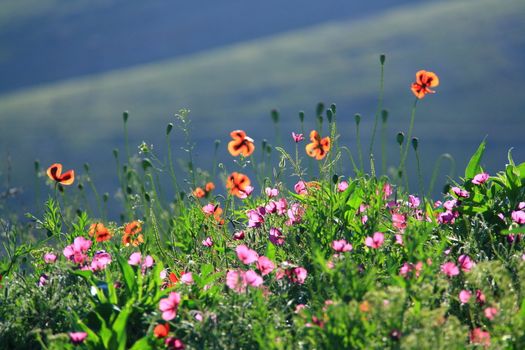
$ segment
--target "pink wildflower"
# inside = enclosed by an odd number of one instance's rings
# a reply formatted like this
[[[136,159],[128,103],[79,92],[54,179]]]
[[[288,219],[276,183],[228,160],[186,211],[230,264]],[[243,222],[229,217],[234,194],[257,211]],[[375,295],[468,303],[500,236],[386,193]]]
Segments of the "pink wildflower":
[[[243,293],[246,289],[246,285],[244,276],[244,272],[240,271],[230,270],[227,273],[226,279],[226,283],[229,288],[232,289],[238,293]]]
[[[107,266],[107,265],[111,263],[112,259],[110,254],[104,251],[97,251],[93,257],[91,264],[91,270],[94,271],[104,270]]]
[[[294,185],[294,189],[296,193],[300,195],[304,195],[307,194],[307,189],[306,184],[305,182],[301,180]]]
[[[280,200],[276,202],[276,206],[277,214],[279,215],[283,215],[286,213],[288,206],[288,204],[285,198],[281,198]]]
[[[344,192],[349,186],[348,182],[343,180],[344,181],[339,182],[337,186],[339,192]]]
[[[497,314],[498,313],[498,309],[494,307],[486,307],[484,311],[485,317],[492,321]]]
[[[274,197],[278,196],[279,192],[277,188],[274,188],[266,187],[265,190],[266,195],[270,198],[274,198]]]
[[[284,236],[281,231],[280,229],[272,227],[271,229],[270,227],[269,238],[270,242],[274,244],[279,246],[284,244],[285,240],[284,241]]]
[[[72,332],[68,333],[70,340],[74,345],[78,345],[84,342],[84,341],[87,337],[88,334],[85,332]]]
[[[463,198],[469,198],[470,195],[469,192],[458,187],[452,187],[451,189],[454,193],[457,196]]]
[[[270,274],[275,268],[275,266],[273,262],[268,258],[264,256],[260,256],[257,261],[256,265],[257,269],[261,272],[262,276],[264,276]]]
[[[487,347],[490,346],[490,336],[489,332],[485,331],[478,327],[478,328],[473,329],[469,334],[470,342],[473,344],[482,345]]]
[[[476,185],[480,185],[484,183],[488,180],[489,176],[489,174],[487,173],[481,173],[476,175],[475,175],[472,181],[472,183]]]
[[[236,240],[241,240],[245,238],[245,232],[243,231],[238,231],[233,234],[233,239]]]
[[[462,271],[465,272],[469,272],[472,268],[474,265],[474,263],[468,255],[460,255],[458,258],[458,264],[459,264]]]
[[[140,264],[142,259],[142,256],[140,252],[134,252],[136,253],[132,253],[128,261],[128,264],[134,266],[136,266]]]
[[[394,227],[401,231],[402,231],[407,228],[406,220],[406,216],[402,214],[397,213],[393,213],[392,216],[392,223]]]
[[[409,207],[413,208],[417,208],[420,204],[420,199],[418,197],[411,195],[409,195]]]
[[[289,275],[289,277],[293,283],[303,284],[304,283],[306,278],[307,278],[307,271],[305,268],[301,267],[298,267],[293,269]]]
[[[294,132],[292,132],[292,136],[293,140],[297,143],[303,140],[304,140],[304,138],[303,134],[297,134]]]
[[[258,255],[256,251],[250,249],[245,245],[241,245],[237,246],[236,251],[238,257],[240,261],[247,265],[257,261],[258,257]]]
[[[44,259],[45,263],[50,264],[55,263],[57,256],[53,253],[47,253],[44,255]]]
[[[352,245],[345,240],[343,239],[339,240],[334,240],[331,245],[332,248],[337,252],[348,252],[352,250],[353,249]]]
[[[486,298],[482,291],[478,289],[477,291],[476,289],[476,302],[481,305],[482,305],[486,302]]]
[[[462,290],[459,294],[459,298],[462,304],[464,304],[468,303],[471,297],[472,297],[472,293],[470,291],[466,290]]]
[[[207,237],[206,239],[202,241],[202,245],[206,247],[210,247],[213,246],[213,241],[211,237]]]
[[[263,212],[261,211],[265,209],[261,207],[262,209],[257,208],[259,209],[256,210],[252,209],[247,212],[248,220],[248,227],[251,228],[255,228],[260,227],[264,222],[264,218],[263,216],[265,212],[266,211]]]
[[[441,271],[448,276],[451,277],[458,275],[459,275],[459,268],[452,262],[448,262],[441,265]]]
[[[525,224],[525,212],[521,210],[517,210],[519,211],[514,211],[511,213],[511,217],[513,221],[519,224]]]
[[[183,350],[186,348],[185,347],[184,343],[180,339],[173,337],[169,337],[165,339],[165,345],[168,350]]]
[[[377,248],[381,247],[384,242],[384,234],[380,232],[375,232],[372,237],[366,237],[365,241],[365,245],[371,248],[377,249]]]
[[[253,287],[258,287],[262,285],[263,284],[263,280],[261,276],[259,276],[256,272],[252,270],[247,270],[244,275],[244,279],[247,285],[249,285]]]
[[[162,313],[162,318],[166,321],[170,321],[176,317],[177,310],[179,305],[181,301],[181,295],[176,292],[170,292],[168,298],[164,298],[160,300],[159,304],[159,308]]]
[[[289,220],[285,223],[289,226],[293,225],[297,223],[301,222],[303,216],[305,212],[304,208],[298,203],[294,203],[287,212],[287,213]]]
[[[191,272],[186,272],[182,274],[180,278],[180,281],[187,285],[192,285],[194,282],[193,277]]]
[[[385,199],[385,200],[392,195],[393,191],[391,185],[389,183],[385,183],[383,187],[383,199]]]

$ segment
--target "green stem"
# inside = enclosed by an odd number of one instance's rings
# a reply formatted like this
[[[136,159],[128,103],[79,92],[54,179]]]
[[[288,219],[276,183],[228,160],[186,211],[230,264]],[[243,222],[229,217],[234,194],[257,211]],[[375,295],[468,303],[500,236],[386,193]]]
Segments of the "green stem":
[[[380,85],[380,91],[378,99],[378,104],[377,111],[376,111],[374,124],[369,150],[369,157],[371,158],[373,153],[373,149],[374,143],[379,117],[383,107],[384,83],[384,63],[381,64]]]
[[[416,98],[413,104],[413,106],[411,112],[410,124],[408,133],[406,137],[406,142],[404,150],[401,157],[399,168],[399,170],[403,171],[405,166],[405,163],[408,152],[410,141],[412,137],[412,134],[415,120],[415,116],[418,99]]]

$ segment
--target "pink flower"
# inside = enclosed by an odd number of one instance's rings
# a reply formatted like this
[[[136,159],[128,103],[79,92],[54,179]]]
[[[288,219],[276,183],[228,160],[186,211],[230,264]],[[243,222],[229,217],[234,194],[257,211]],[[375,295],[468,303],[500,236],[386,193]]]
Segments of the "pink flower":
[[[238,231],[233,234],[233,239],[236,240],[241,240],[245,238],[245,232],[243,231]]]
[[[485,304],[486,298],[482,291],[478,289],[477,291],[476,289],[476,302],[481,305]]]
[[[278,196],[279,192],[277,188],[274,188],[266,187],[265,190],[266,195],[270,198],[272,198]]]
[[[277,210],[277,205],[275,201],[269,201],[264,208],[267,213],[272,214],[276,212]]]
[[[518,207],[519,210],[521,210],[525,209],[525,202],[519,202]]]
[[[399,273],[402,277],[408,278],[411,271],[415,271],[415,276],[418,278],[423,267],[423,263],[420,261],[415,264],[406,262],[405,262],[401,268]]]
[[[389,183],[385,183],[383,187],[383,199],[385,199],[385,200],[390,196],[391,196],[393,192],[392,189],[391,185]]]
[[[262,215],[261,213],[263,209],[264,210],[265,209],[261,207],[262,209],[260,210],[253,210],[253,209],[248,211],[247,213],[248,219],[248,227],[251,228],[255,228],[259,227],[264,223],[264,219],[263,214],[264,216],[265,210]]]
[[[395,237],[396,243],[403,246],[404,244],[403,240],[403,236],[400,234],[395,234]]]
[[[420,204],[420,199],[418,197],[411,195],[409,195],[409,207],[413,208],[417,208]]]
[[[339,240],[334,240],[332,243],[331,247],[337,252],[348,252],[352,250],[353,249],[352,245],[345,240],[343,239]]]
[[[128,264],[133,266],[137,266],[141,263],[142,257],[141,253],[139,252],[134,252],[136,253],[132,253],[128,261]]]
[[[269,234],[269,238],[270,242],[274,244],[279,246],[284,244],[285,240],[284,241],[284,237],[280,229],[271,227]]]
[[[392,216],[392,223],[394,227],[401,231],[402,231],[407,228],[406,220],[406,216],[402,214],[397,213],[393,213]]]
[[[263,280],[261,276],[259,276],[256,272],[252,270],[249,270],[245,272],[244,277],[246,284],[251,286],[254,287],[258,287],[262,285],[263,284]]]
[[[173,337],[169,337],[165,339],[165,346],[166,346],[168,350],[183,350],[186,348],[185,347],[184,343],[180,339]]]
[[[44,255],[44,259],[45,263],[50,264],[55,263],[57,256],[53,253],[47,253]]]
[[[258,260],[258,255],[256,251],[250,249],[245,245],[241,245],[237,246],[236,251],[238,257],[240,261],[247,265],[252,263]]]
[[[483,345],[487,347],[490,346],[490,336],[489,332],[485,331],[478,327],[478,328],[473,329],[469,334],[470,342],[473,344]]]
[[[244,199],[251,195],[253,193],[254,189],[254,187],[249,185],[245,187],[244,190],[239,191],[239,198]]]
[[[292,136],[293,140],[297,143],[303,140],[304,140],[304,138],[303,134],[297,134],[294,132],[292,132]]]
[[[459,268],[452,262],[448,262],[441,265],[441,271],[448,276],[451,277],[458,275],[459,275]]]
[[[301,222],[303,216],[305,212],[304,208],[298,203],[294,203],[287,212],[287,213],[289,220],[285,223],[289,226],[293,225],[297,223]]]
[[[94,271],[104,270],[107,266],[111,263],[112,259],[110,254],[104,251],[97,251],[93,257],[91,264],[91,270]]]
[[[439,214],[438,217],[438,222],[441,224],[454,224],[455,220],[455,218],[459,215],[458,212],[445,211],[445,212]]]
[[[40,278],[39,279],[38,286],[41,287],[45,286],[47,283],[49,279],[49,276],[45,274],[41,274]]]
[[[293,311],[297,314],[298,313],[302,310],[306,308],[306,305],[304,304],[298,304],[297,306],[296,304],[295,311]]]
[[[262,276],[268,275],[269,274],[275,269],[275,265],[274,264],[271,260],[264,256],[262,256],[258,258],[256,265],[257,269],[261,272]]]
[[[485,317],[492,321],[497,314],[498,312],[497,308],[493,307],[486,307],[484,311]]]
[[[454,199],[446,201],[443,204],[443,206],[446,210],[451,211],[458,205],[458,200]]]
[[[451,189],[454,193],[457,196],[463,198],[469,198],[470,195],[469,192],[458,187],[452,187]]]
[[[202,207],[202,210],[205,214],[210,215],[214,214],[216,209],[216,206],[214,204],[210,203]]]
[[[159,304],[159,308],[162,313],[162,318],[166,321],[170,321],[176,317],[177,309],[181,301],[181,295],[176,292],[171,292],[168,297],[169,298],[164,298],[160,300]]]
[[[293,283],[304,284],[305,280],[307,277],[307,271],[305,268],[301,267],[296,267],[298,268],[293,268],[289,274],[289,277]]]
[[[377,249],[377,248],[381,247],[384,242],[384,234],[380,232],[375,232],[372,237],[366,237],[365,241],[365,245],[371,248]]]
[[[470,291],[466,290],[462,290],[459,294],[459,298],[462,304],[464,304],[468,303],[471,297],[472,297],[472,293]]]
[[[206,239],[202,241],[202,245],[208,247],[209,247],[213,246],[213,242],[211,237],[207,237]]]
[[[244,272],[240,271],[230,270],[227,273],[226,279],[226,283],[229,288],[232,289],[238,293],[243,293],[246,289],[246,285],[244,277]]]
[[[276,206],[277,214],[279,215],[283,215],[286,213],[288,205],[287,202],[285,198],[281,198],[277,203],[276,201]]]
[[[344,192],[349,186],[348,182],[346,181],[342,181],[338,183],[337,187],[339,192]]]
[[[474,264],[471,259],[468,255],[460,255],[458,258],[458,264],[459,264],[462,271],[465,272],[469,272],[472,268],[474,265]]]
[[[85,332],[72,332],[68,333],[70,340],[74,345],[78,345],[84,342],[84,341],[87,337],[87,333]]]
[[[294,185],[294,189],[296,193],[300,195],[304,195],[307,194],[307,189],[306,184],[305,182],[301,180]]]
[[[521,210],[517,211],[513,211],[511,214],[511,217],[513,221],[519,224],[525,224],[525,212]]]
[[[472,183],[476,185],[480,185],[484,183],[488,180],[489,176],[489,174],[487,173],[481,173],[476,175],[475,175],[472,181]]]
[[[90,248],[92,244],[91,240],[88,240],[81,236],[75,238],[73,244],[65,247],[63,251],[64,256],[68,259],[78,264],[84,263],[87,259],[87,255],[85,254]]]
[[[194,282],[191,272],[186,272],[182,274],[179,280],[187,285],[192,285]]]

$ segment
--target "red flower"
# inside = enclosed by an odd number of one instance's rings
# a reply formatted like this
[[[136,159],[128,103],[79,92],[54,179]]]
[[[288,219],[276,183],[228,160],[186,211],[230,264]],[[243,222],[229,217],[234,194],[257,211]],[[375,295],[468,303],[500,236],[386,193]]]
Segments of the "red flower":
[[[59,163],[55,163],[50,166],[47,170],[47,174],[49,178],[63,185],[69,185],[73,184],[74,180],[74,170],[70,170],[62,174],[62,165]]]
[[[164,324],[160,324],[156,325],[153,332],[154,332],[154,336],[158,338],[163,338],[167,336],[169,332],[170,328],[170,327],[168,323]]]
[[[322,160],[330,149],[330,137],[326,137],[322,138],[316,130],[312,130],[310,133],[310,137],[311,143],[307,144],[305,149],[308,156],[312,157],[318,160]]]
[[[245,157],[247,157],[253,153],[255,147],[251,138],[246,136],[246,133],[242,130],[234,130],[230,134],[233,140],[228,143],[228,150],[232,156],[237,156],[241,154]]]
[[[424,70],[421,70],[416,73],[416,82],[412,83],[411,89],[414,94],[418,99],[422,99],[426,94],[431,93],[436,93],[428,87],[435,87],[439,85],[439,79],[436,74],[432,72],[428,72]]]

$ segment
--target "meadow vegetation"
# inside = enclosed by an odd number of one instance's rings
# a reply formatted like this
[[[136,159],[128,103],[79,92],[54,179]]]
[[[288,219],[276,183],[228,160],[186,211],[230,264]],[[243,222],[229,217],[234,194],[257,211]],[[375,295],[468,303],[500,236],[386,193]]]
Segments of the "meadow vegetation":
[[[420,69],[409,89],[415,94],[406,133],[397,134],[397,144],[391,146],[385,133],[388,113],[383,107],[383,69],[386,56],[380,55],[381,79],[370,144],[360,144],[361,115],[354,116],[357,148],[351,149],[341,143],[336,104],[317,106],[315,130],[304,129],[304,113],[299,113],[296,132],[280,136],[290,142],[274,145],[250,138],[250,130],[233,130],[226,145],[217,142],[210,152],[215,155],[220,147],[228,148],[230,162],[211,162],[206,172],[194,165],[190,112],[182,109],[165,129],[167,159],[158,158],[152,146],[143,142],[135,153],[129,145],[113,151],[119,183],[119,204],[97,191],[90,167],[70,170],[59,162],[35,169],[45,179],[50,188],[42,215],[28,214],[29,223],[6,214],[0,219],[3,251],[0,263],[0,346],[10,349],[358,349],[384,348],[401,349],[525,348],[525,249],[522,236],[525,232],[525,163],[516,164],[509,150],[507,167],[498,173],[487,174],[482,167],[486,143],[482,142],[459,179],[449,178],[441,199],[430,196],[436,179],[424,179],[419,168],[419,140],[412,135],[419,105],[426,103],[439,88],[438,75]],[[182,155],[171,150],[172,137],[184,138],[186,145]],[[385,154],[386,147],[399,149],[399,164],[390,164]],[[408,191],[408,176],[417,178],[418,191]],[[120,218],[108,217],[108,206],[119,206]],[[272,122],[279,131],[280,114],[272,111]],[[174,162],[181,157],[185,172],[176,171]],[[279,164],[269,162],[271,152],[279,154]],[[128,113],[123,113],[123,124],[133,123]],[[415,163],[416,174],[407,171],[408,163]]]

